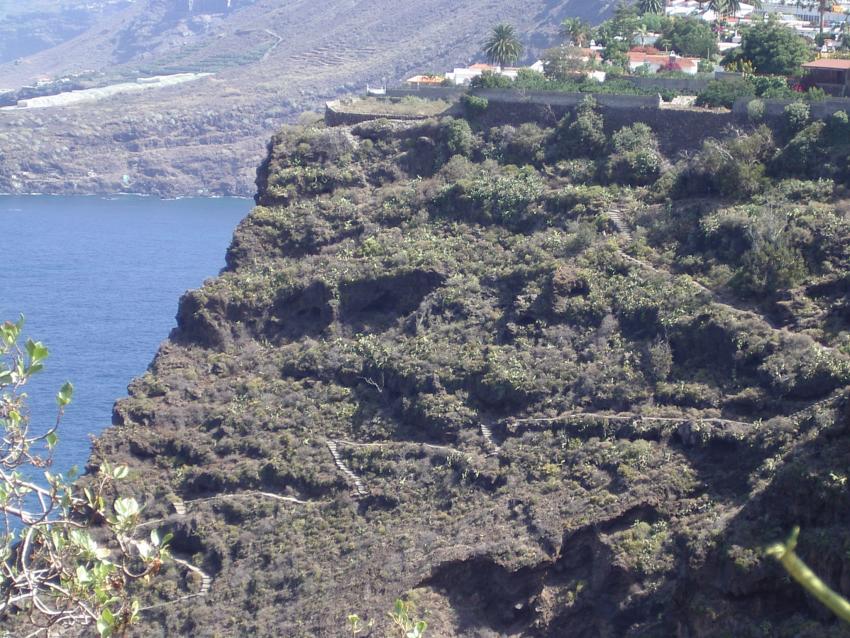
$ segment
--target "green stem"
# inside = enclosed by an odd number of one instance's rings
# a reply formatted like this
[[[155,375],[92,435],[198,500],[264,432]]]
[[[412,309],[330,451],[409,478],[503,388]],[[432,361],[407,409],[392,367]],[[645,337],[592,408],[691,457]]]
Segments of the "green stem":
[[[785,544],[777,543],[767,548],[767,554],[779,560],[791,576],[816,598],[845,622],[850,623],[850,603],[846,599],[829,588],[795,553],[799,528],[794,528],[791,536]]]

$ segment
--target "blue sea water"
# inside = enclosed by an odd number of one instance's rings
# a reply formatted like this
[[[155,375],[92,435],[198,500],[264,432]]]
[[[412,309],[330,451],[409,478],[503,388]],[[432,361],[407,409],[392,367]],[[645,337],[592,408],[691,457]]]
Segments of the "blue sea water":
[[[89,453],[89,434],[97,434],[110,425],[113,402],[126,394],[127,383],[145,371],[158,347],[174,326],[179,297],[188,289],[199,287],[206,278],[216,275],[224,265],[225,254],[235,227],[253,205],[247,199],[188,199],[169,201],[139,197],[100,198],[96,197],[0,196],[0,321],[16,320],[21,313],[26,317],[24,335],[43,342],[51,351],[44,370],[27,386],[34,430],[42,430],[56,418],[55,394],[66,379],[75,385],[74,399],[63,418],[53,471],[66,472],[73,464],[83,469]]]

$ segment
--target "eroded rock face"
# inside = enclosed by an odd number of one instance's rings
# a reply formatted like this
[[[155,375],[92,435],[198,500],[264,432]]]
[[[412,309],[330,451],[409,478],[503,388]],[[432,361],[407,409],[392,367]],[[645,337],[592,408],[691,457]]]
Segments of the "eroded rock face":
[[[624,218],[655,226],[640,260],[626,253],[588,204],[563,205],[569,193],[540,166],[522,171],[482,157],[492,132],[480,130],[468,158],[448,158],[440,148],[442,123],[391,126],[381,121],[335,130],[289,128],[277,135],[260,176],[259,205],[238,228],[224,274],[182,299],[176,329],[145,375],[134,382],[95,450],[136,468],[135,488],[152,518],[164,515],[178,555],[195,561],[214,578],[208,596],[159,610],[138,635],[344,636],[349,613],[374,622],[364,635],[389,635],[388,611],[399,596],[414,601],[432,636],[499,637],[672,636],[841,635],[840,629],[757,551],[798,523],[811,531],[802,553],[838,588],[847,591],[848,559],[843,551],[850,501],[843,474],[848,454],[845,357],[822,332],[802,338],[758,314],[664,269],[658,226],[640,200]],[[412,150],[433,146],[427,179],[408,161]],[[165,577],[191,589],[173,566]]]

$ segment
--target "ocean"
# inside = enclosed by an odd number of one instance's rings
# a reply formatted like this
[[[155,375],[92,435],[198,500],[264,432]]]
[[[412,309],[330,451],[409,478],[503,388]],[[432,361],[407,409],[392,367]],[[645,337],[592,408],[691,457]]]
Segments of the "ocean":
[[[65,472],[76,464],[82,471],[89,454],[90,438],[110,425],[113,402],[124,395],[129,381],[145,372],[158,347],[176,324],[175,317],[180,296],[220,271],[234,228],[254,205],[248,199],[186,199],[170,201],[141,197],[100,198],[96,197],[0,196],[0,245],[2,249],[2,268],[0,272],[0,321],[16,320],[22,313],[25,317],[24,335],[43,342],[51,351],[44,368],[27,387],[33,431],[44,431],[56,418],[55,394],[66,379],[75,385],[74,400],[67,408],[60,429],[53,472]]]

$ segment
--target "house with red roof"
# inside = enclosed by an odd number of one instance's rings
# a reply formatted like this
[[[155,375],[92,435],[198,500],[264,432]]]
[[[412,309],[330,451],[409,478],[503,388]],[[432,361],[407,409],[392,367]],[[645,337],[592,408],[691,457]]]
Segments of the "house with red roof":
[[[819,87],[829,94],[837,96],[845,96],[850,95],[850,60],[844,59],[831,59],[823,58],[802,64],[802,68],[806,72],[805,84]]]
[[[643,67],[648,67],[650,72],[669,71],[673,71],[685,73],[690,75],[694,75],[698,72],[699,58],[682,57],[672,53],[655,54],[632,50],[628,54],[629,71],[634,72]]]

